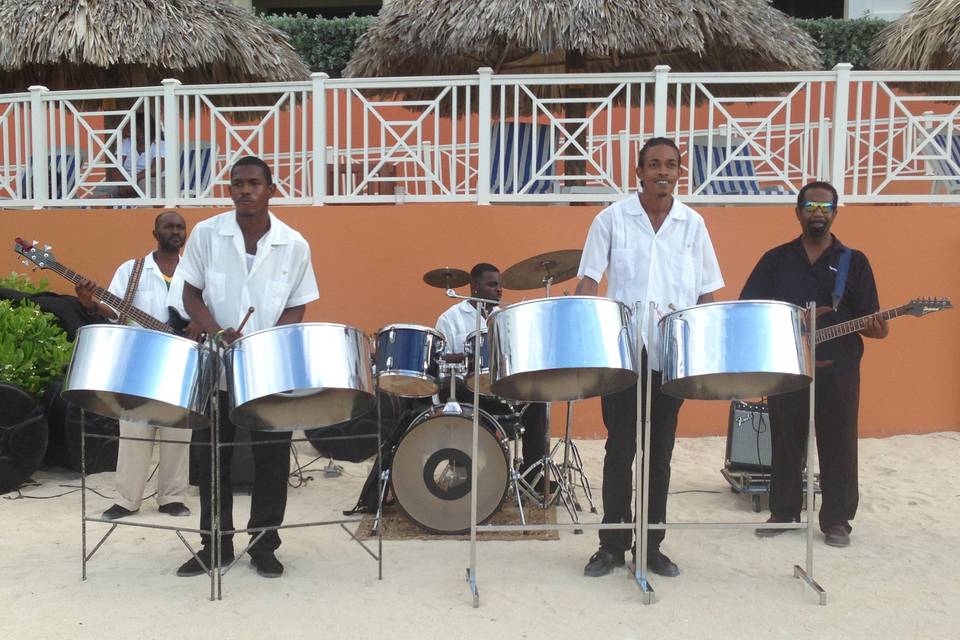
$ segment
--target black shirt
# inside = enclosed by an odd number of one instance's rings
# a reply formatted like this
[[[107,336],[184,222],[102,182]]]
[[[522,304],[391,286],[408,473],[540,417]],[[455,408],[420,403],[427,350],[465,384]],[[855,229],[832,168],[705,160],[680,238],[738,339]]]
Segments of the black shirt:
[[[805,307],[812,299],[820,307],[831,307],[839,259],[844,245],[833,235],[832,243],[812,266],[799,238],[774,248],[764,254],[748,278],[739,299],[778,300]],[[821,328],[874,313],[879,310],[878,294],[873,274],[866,255],[853,249],[843,296],[836,312],[829,311],[818,318],[816,327]],[[857,366],[863,353],[863,341],[858,332],[820,343],[816,350],[816,360],[833,360],[835,366]]]

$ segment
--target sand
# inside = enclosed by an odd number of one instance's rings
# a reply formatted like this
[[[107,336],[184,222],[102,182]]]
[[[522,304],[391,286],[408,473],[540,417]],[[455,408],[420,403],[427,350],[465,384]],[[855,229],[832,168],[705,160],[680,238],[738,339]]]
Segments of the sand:
[[[175,570],[189,555],[173,532],[119,526],[88,564],[88,580],[81,581],[80,496],[77,492],[50,500],[0,498],[0,638],[331,638],[575,638],[588,634],[600,638],[960,638],[960,477],[955,468],[960,455],[960,433],[949,433],[860,440],[860,508],[849,549],[828,548],[816,534],[814,575],[827,592],[828,606],[819,606],[815,594],[792,574],[792,565],[805,562],[805,533],[796,531],[771,539],[758,539],[749,531],[669,530],[663,550],[681,566],[679,578],[652,577],[658,603],[646,607],[625,568],[603,578],[584,578],[581,568],[596,546],[596,533],[561,534],[559,539],[482,542],[477,549],[481,607],[473,608],[465,576],[470,544],[453,540],[405,540],[384,542],[383,580],[377,580],[377,563],[338,526],[285,530],[278,555],[287,570],[279,580],[261,579],[244,559],[224,577],[222,601],[209,602],[209,579],[175,577]],[[763,521],[767,513],[753,513],[748,497],[734,495],[721,476],[724,438],[679,439],[675,450],[669,516],[674,521]],[[333,519],[354,504],[369,464],[345,464],[342,477],[324,478],[322,460],[307,471],[312,480],[290,491],[286,523]],[[77,474],[42,470],[24,496],[51,496],[79,484]],[[195,515],[180,521],[157,513],[154,501],[146,501],[133,521],[196,526],[199,503],[195,493],[187,499]],[[580,441],[579,445],[599,499],[602,441]],[[108,496],[113,495],[111,472],[90,476],[89,485]],[[234,506],[237,524],[245,523],[250,499],[241,495]],[[94,515],[113,502],[88,493],[88,507]],[[108,526],[92,522],[89,536],[94,542]],[[303,463],[313,448],[300,444]]]

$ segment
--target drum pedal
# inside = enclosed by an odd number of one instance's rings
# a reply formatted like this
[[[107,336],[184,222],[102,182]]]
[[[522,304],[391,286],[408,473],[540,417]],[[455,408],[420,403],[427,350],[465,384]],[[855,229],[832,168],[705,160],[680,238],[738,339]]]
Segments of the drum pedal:
[[[343,467],[334,463],[331,458],[326,465],[323,470],[324,477],[328,477],[328,478],[341,476],[343,473]]]

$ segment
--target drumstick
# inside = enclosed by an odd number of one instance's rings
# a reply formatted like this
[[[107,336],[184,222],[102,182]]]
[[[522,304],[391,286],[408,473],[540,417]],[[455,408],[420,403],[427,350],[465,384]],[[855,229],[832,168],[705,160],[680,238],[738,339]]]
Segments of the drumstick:
[[[255,309],[253,306],[250,306],[247,311],[241,322],[236,330],[239,334],[240,333]]]

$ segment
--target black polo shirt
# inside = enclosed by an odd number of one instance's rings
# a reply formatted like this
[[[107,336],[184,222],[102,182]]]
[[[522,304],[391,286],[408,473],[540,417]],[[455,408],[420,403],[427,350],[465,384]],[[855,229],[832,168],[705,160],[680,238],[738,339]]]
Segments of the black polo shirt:
[[[748,278],[739,299],[777,300],[805,306],[813,299],[819,307],[831,307],[839,259],[844,245],[833,235],[831,246],[811,265],[799,237],[793,241],[774,248],[764,254]],[[836,312],[830,311],[818,318],[816,327],[821,328],[877,312],[879,308],[878,294],[872,270],[866,257],[861,251],[853,250],[843,296]],[[816,350],[816,360],[833,360],[835,366],[857,366],[863,353],[863,341],[858,332],[820,343]]]

